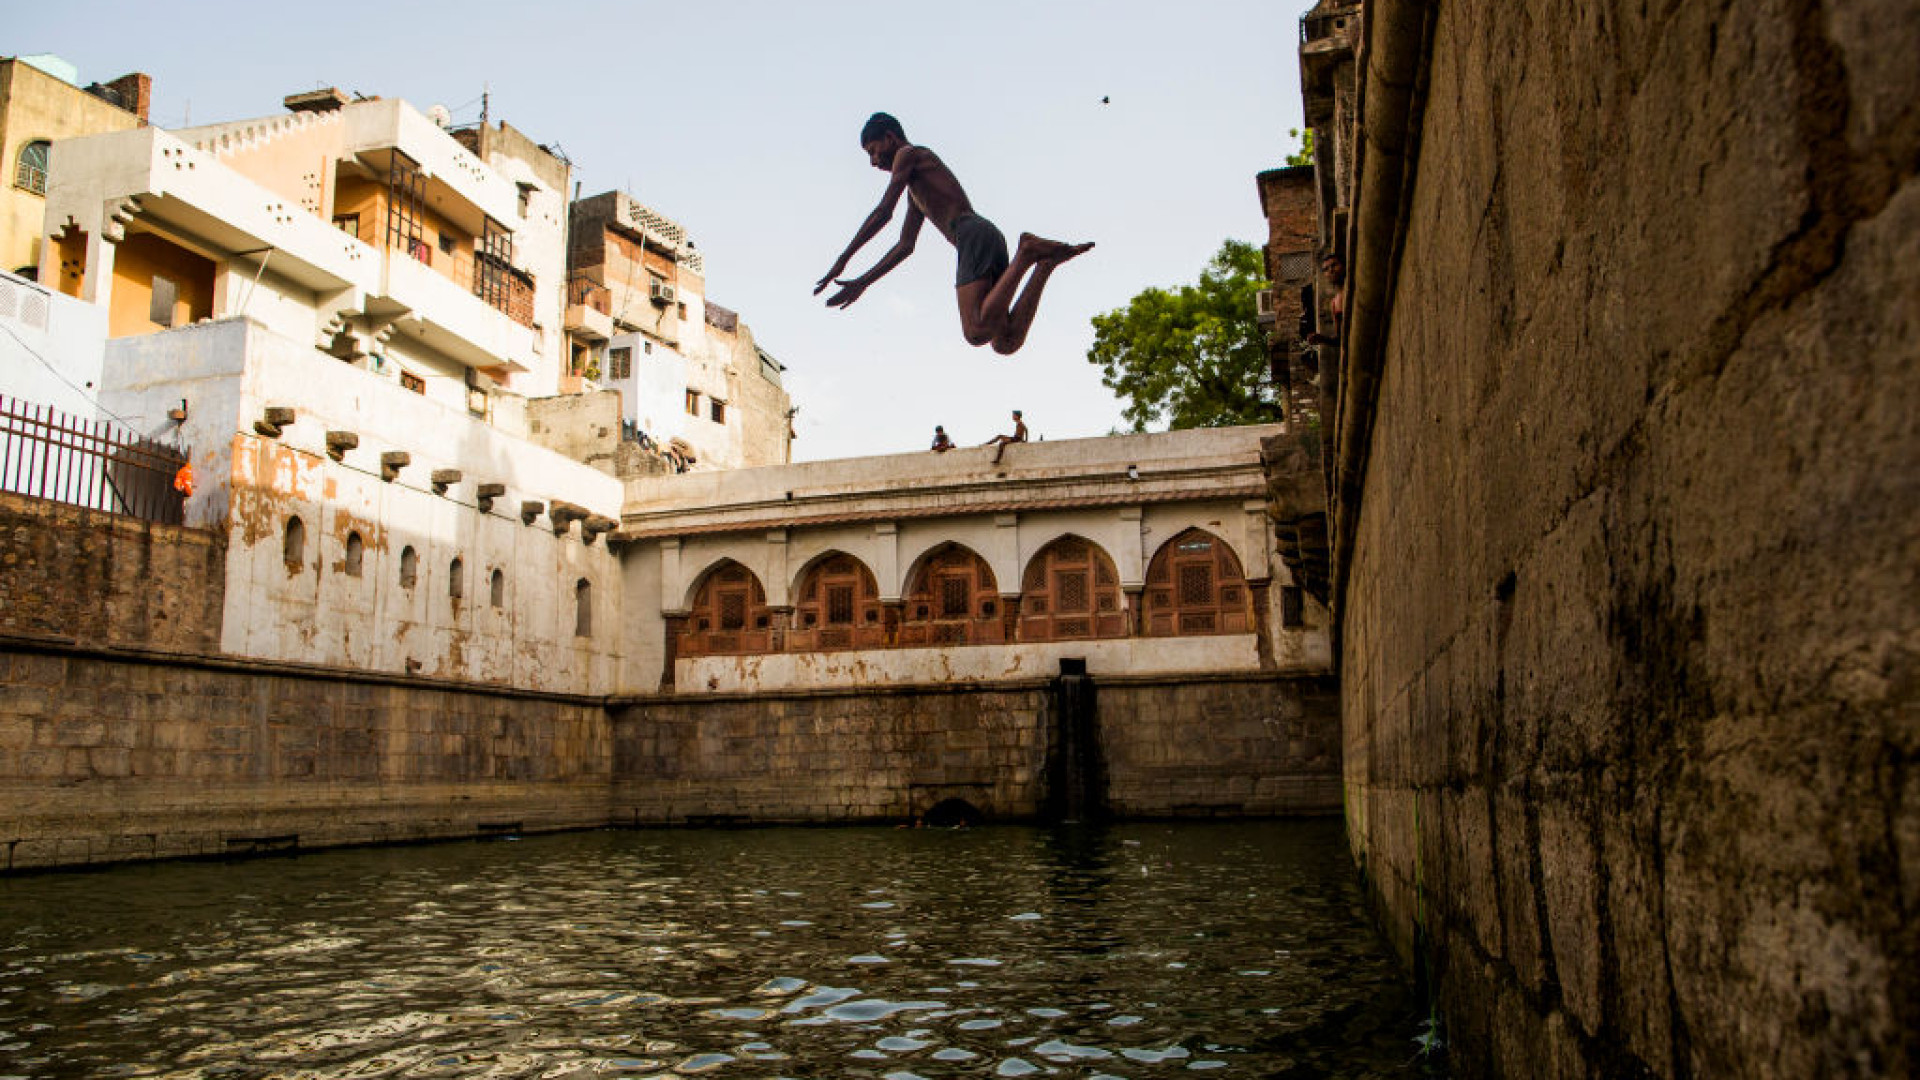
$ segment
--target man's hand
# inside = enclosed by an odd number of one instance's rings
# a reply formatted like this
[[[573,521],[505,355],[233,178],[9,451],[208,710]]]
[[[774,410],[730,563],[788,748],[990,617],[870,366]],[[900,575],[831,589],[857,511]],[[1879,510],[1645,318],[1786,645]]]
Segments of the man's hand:
[[[844,262],[836,265],[822,277],[813,289],[813,294],[817,295],[825,289],[830,284],[834,283],[835,279],[845,270]]]
[[[826,300],[827,306],[845,309],[856,301],[868,287],[870,283],[859,278],[835,281],[841,288]],[[824,281],[821,287],[826,286]]]

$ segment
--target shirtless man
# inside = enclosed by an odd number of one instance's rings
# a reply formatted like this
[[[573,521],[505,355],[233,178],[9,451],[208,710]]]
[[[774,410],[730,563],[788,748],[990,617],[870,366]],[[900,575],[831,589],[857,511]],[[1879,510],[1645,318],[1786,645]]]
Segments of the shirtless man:
[[[997,435],[982,445],[996,446],[996,452],[992,460],[993,464],[999,464],[1008,445],[1019,443],[1025,443],[1028,439],[1028,429],[1024,422],[1021,410],[1013,410],[1014,432],[1010,435]]]
[[[868,287],[911,255],[921,226],[927,219],[957,249],[959,262],[956,289],[963,334],[971,346],[991,345],[1000,354],[1009,355],[1021,348],[1034,318],[1046,280],[1057,266],[1093,248],[1093,243],[1071,245],[1023,233],[1010,262],[1003,234],[990,222],[975,213],[956,177],[930,149],[908,143],[899,121],[886,113],[874,113],[861,132],[861,145],[874,167],[890,173],[890,181],[876,209],[868,216],[845,251],[813,289],[816,296],[830,284],[841,286],[825,303],[838,309],[852,305]],[[887,226],[904,191],[909,202],[899,240],[865,273],[850,279],[840,279],[853,255]]]

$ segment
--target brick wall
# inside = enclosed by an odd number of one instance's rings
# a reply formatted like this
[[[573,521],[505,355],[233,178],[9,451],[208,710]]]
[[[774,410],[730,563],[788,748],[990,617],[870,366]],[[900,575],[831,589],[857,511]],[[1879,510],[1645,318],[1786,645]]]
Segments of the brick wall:
[[[1431,32],[1420,130],[1366,142],[1420,149],[1402,229],[1364,474],[1340,605],[1349,827],[1394,938],[1435,977],[1457,1076],[1902,1077],[1920,1071],[1920,696],[1920,548],[1920,332],[1913,285],[1920,258],[1920,20],[1909,5],[1555,3],[1370,3],[1368,26]]]
[[[81,642],[207,653],[218,647],[224,598],[224,537],[199,529],[155,524],[8,493],[0,493],[0,635],[49,636]]]
[[[993,819],[1028,819],[1041,812],[1054,707],[1048,682],[642,700],[614,710],[613,819],[624,823],[669,822],[718,818],[758,821],[906,821],[946,798],[963,798]],[[1252,676],[1196,680],[1099,680],[1096,693],[1110,807],[1117,815],[1139,817],[1334,813],[1340,806],[1337,694],[1325,680]]]
[[[294,845],[306,847],[597,826],[607,820],[608,725],[599,701],[429,685],[251,662],[142,657],[11,640],[0,643],[0,861],[8,869],[178,856],[231,854]]]

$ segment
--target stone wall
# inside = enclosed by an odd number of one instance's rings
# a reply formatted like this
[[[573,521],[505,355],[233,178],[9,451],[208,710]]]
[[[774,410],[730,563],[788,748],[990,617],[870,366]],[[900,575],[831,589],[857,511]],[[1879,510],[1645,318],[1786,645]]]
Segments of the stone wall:
[[[270,664],[82,649],[5,638],[0,643],[0,858],[8,869],[600,826],[607,821],[608,723],[599,700],[520,694]]]
[[[1367,89],[1418,87],[1406,140],[1368,128],[1367,148],[1417,146],[1417,173],[1394,221],[1357,219],[1356,234],[1387,228],[1397,253],[1378,333],[1377,383],[1347,381],[1375,412],[1370,439],[1339,451],[1364,467],[1364,485],[1338,509],[1354,519],[1341,612],[1347,798],[1353,839],[1399,947],[1432,973],[1459,1076],[1900,1076],[1920,1068],[1920,739],[1920,546],[1920,382],[1913,267],[1920,264],[1920,16],[1910,4],[1552,2],[1404,4],[1369,3],[1369,57],[1394,33],[1426,35],[1418,71],[1382,73]]]
[[[204,530],[166,525],[0,492],[0,635],[49,636],[71,641],[192,652],[213,652],[219,643],[224,595],[224,537]]]
[[[613,819],[621,824],[721,820],[762,822],[905,822],[949,798],[964,799],[991,819],[1031,819],[1042,807],[1055,706],[1047,680],[838,691],[638,698],[614,709]],[[1128,817],[1337,813],[1340,799],[1336,696],[1326,679],[1250,675],[1097,681],[1097,708],[1110,808]]]

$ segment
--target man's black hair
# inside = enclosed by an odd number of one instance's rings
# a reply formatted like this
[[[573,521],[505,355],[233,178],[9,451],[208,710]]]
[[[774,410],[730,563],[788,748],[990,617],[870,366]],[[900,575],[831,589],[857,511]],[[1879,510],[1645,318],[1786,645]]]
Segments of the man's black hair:
[[[903,141],[907,140],[899,120],[886,112],[875,112],[863,126],[860,137],[860,143],[863,147],[868,143],[876,140],[889,133],[898,137]]]

